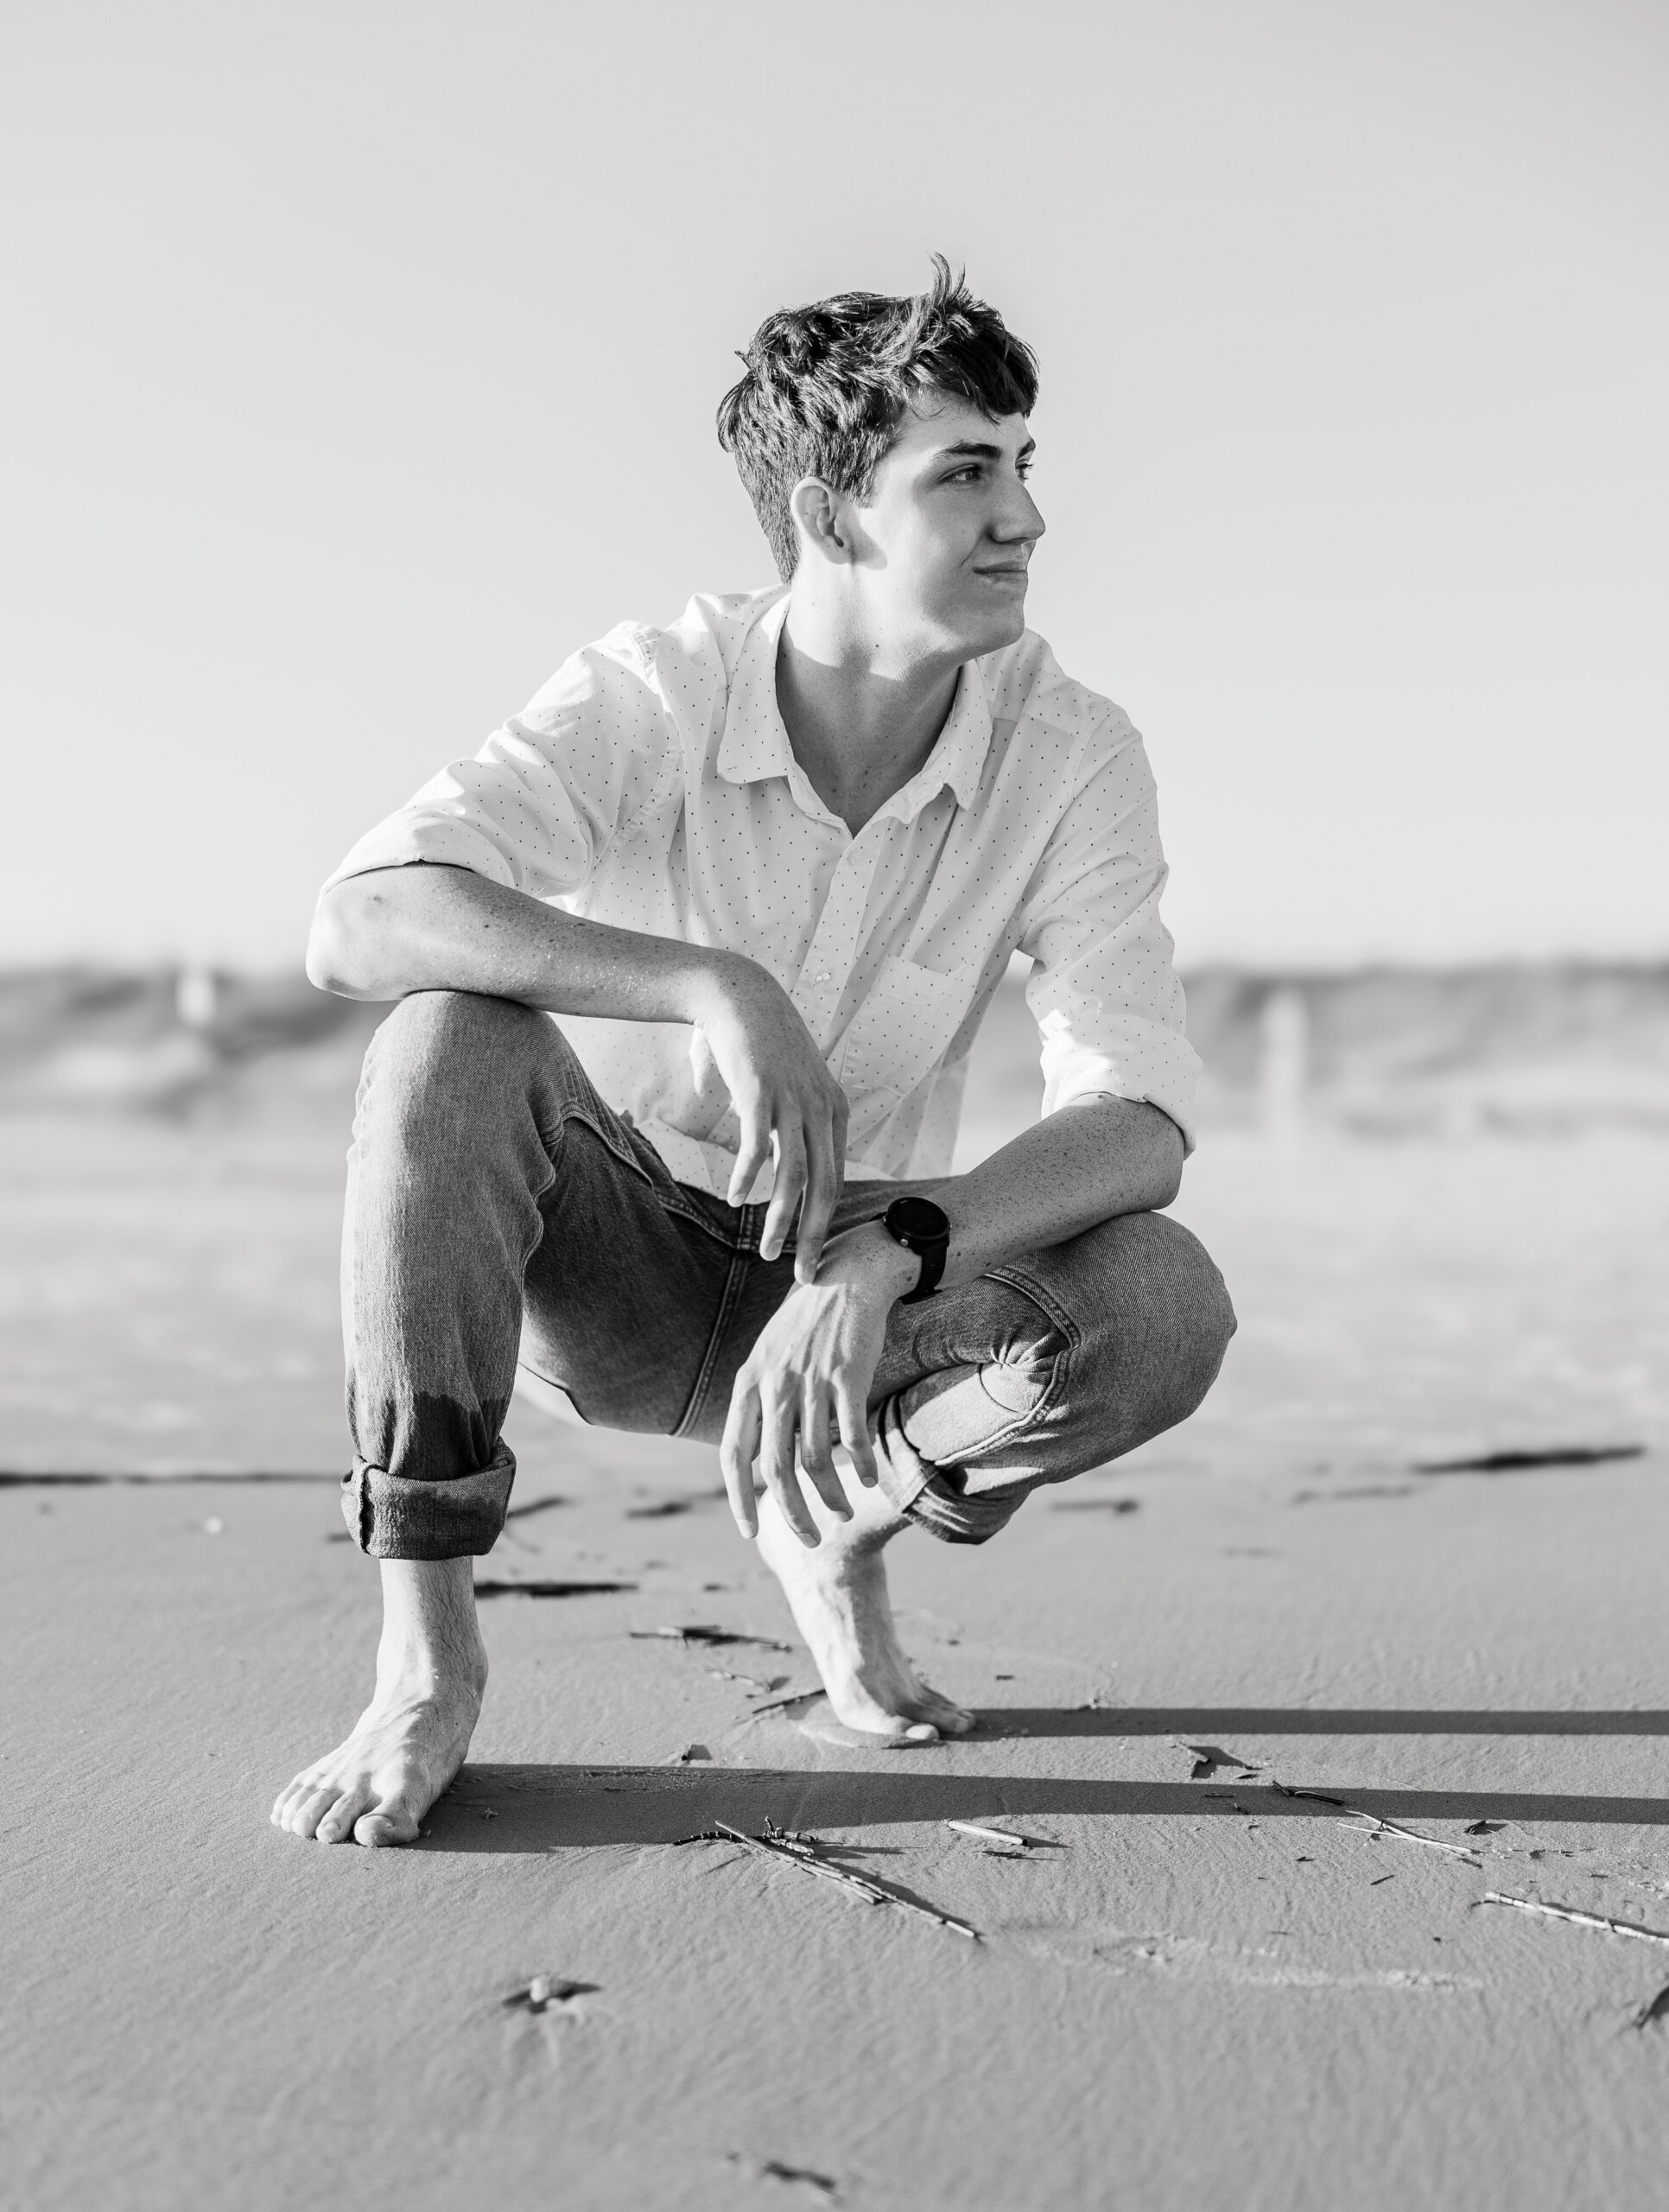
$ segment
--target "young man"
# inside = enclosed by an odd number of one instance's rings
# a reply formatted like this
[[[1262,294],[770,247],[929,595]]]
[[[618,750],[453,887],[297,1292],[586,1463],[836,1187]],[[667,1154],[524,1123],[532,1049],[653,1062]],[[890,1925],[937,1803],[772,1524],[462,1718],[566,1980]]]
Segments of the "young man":
[[[1213,1381],[1234,1323],[1220,1276],[1194,1239],[1158,1214],[1178,1189],[1196,1066],[1158,904],[1165,874],[1141,742],[1120,710],[1065,677],[1023,618],[1029,561],[1044,525],[1029,490],[1034,357],[940,262],[931,290],[912,300],[850,294],[768,319],[718,417],[785,582],[750,596],[696,599],[667,631],[626,625],[571,659],[524,711],[359,842],[321,893],[308,963],[316,983],[354,998],[399,1001],[369,1050],[356,1121],[343,1260],[349,1412],[358,1455],[342,1503],[360,1548],[381,1560],[385,1616],[373,1700],[349,1738],[281,1793],[273,1821],[321,1841],[405,1842],[464,1759],[486,1681],[470,1564],[501,1530],[515,1468],[500,1434],[519,1357],[594,1423],[718,1442],[734,1518],[775,1570],[841,1720],[894,1743],[965,1732],[973,1718],[920,1682],[896,1641],[882,1548],[912,1523],[952,1543],[987,1541],[1033,1488],[1102,1464],[1187,1417]],[[949,1175],[968,1047],[1013,951],[1027,954],[1047,1086],[1042,1121],[971,1173]]]

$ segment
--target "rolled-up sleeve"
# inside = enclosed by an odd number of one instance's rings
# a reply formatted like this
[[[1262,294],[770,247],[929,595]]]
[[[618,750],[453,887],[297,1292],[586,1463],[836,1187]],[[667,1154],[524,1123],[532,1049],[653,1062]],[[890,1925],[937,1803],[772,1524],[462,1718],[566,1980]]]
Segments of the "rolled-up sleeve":
[[[1156,1104],[1177,1125],[1189,1152],[1195,1147],[1194,1104],[1200,1061],[1184,1035],[1185,998],[1173,967],[1173,943],[1160,918],[1159,902],[1168,874],[1159,838],[1156,788],[1139,737],[1116,711],[1085,743],[1072,796],[1028,890],[1019,949],[1034,962],[1025,995],[1040,1034],[1045,1116],[1087,1093],[1105,1093]]]
[[[638,632],[626,628],[574,655],[522,712],[491,734],[473,759],[448,764],[403,806],[359,841],[327,880],[325,889],[356,874],[421,862],[462,867],[539,899],[555,899],[583,889],[611,839],[651,796],[664,768],[668,741],[662,706]]]

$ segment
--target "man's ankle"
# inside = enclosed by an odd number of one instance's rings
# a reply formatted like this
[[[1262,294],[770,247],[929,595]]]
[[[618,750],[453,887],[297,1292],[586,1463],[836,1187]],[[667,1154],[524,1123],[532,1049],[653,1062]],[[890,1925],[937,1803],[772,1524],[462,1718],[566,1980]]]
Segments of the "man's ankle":
[[[479,1642],[450,1637],[441,1646],[423,1637],[393,1632],[386,1625],[378,1646],[376,1668],[378,1688],[398,1688],[403,1695],[422,1697],[456,1695],[460,1691],[472,1691],[479,1696],[485,1690],[488,1672],[487,1656]]]

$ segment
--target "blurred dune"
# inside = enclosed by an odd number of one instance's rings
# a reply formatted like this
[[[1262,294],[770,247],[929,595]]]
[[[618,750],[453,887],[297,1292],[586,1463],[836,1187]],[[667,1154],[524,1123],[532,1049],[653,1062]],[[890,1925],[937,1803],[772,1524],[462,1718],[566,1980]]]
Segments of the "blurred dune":
[[[301,972],[253,976],[171,969],[139,970],[68,966],[0,974],[0,1110],[81,1109],[181,1116],[201,1110],[320,1109],[335,1117],[352,1091],[366,1041],[387,1008],[335,999],[314,988]]]
[[[1190,1033],[1205,1063],[1201,1112],[1206,1122],[1269,1120],[1293,1101],[1318,1122],[1366,1135],[1510,1134],[1553,1135],[1606,1125],[1669,1130],[1669,965],[1566,962],[1438,969],[1383,968],[1337,976],[1252,976],[1218,968],[1188,978]]]
[[[1571,962],[1440,969],[1383,967],[1345,974],[1258,974],[1217,967],[1187,977],[1190,1033],[1205,1064],[1200,1109],[1205,1125],[1281,1130],[1303,1123],[1362,1136],[1556,1135],[1607,1126],[1669,1132],[1669,963]],[[82,965],[0,974],[0,1110],[136,1111],[167,1116],[341,1116],[350,1098],[366,1039],[386,1009],[327,997],[297,973],[260,976]],[[976,1047],[968,1087],[969,1125],[958,1164],[1034,1119],[1040,1097],[1036,1039],[1018,966],[1000,988]]]

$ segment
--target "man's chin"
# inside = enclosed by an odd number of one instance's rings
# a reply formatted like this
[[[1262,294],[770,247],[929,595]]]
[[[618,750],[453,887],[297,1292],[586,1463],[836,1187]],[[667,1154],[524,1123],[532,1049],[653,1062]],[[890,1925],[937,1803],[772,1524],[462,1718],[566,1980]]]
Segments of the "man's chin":
[[[965,616],[956,626],[960,658],[966,660],[979,658],[1015,644],[1023,636],[1025,627],[1024,595],[1015,595],[1009,603],[981,608],[973,617]]]

